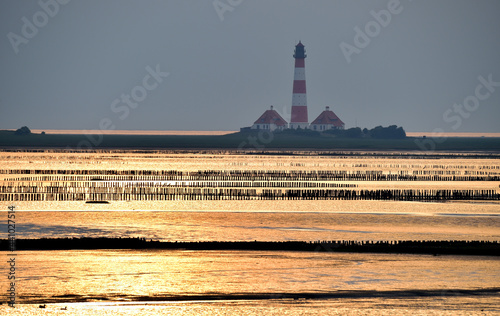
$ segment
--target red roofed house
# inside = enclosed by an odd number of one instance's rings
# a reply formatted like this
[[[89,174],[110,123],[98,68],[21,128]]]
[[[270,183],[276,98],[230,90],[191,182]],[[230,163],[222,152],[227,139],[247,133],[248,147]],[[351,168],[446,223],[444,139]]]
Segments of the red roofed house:
[[[251,127],[251,129],[259,129],[272,131],[277,130],[282,130],[286,128],[288,124],[273,108],[271,105],[270,109],[265,111],[254,123]]]
[[[343,123],[333,111],[330,111],[329,106],[326,106],[326,109],[311,123],[309,128],[316,131],[322,131],[332,129],[344,129],[345,124]]]

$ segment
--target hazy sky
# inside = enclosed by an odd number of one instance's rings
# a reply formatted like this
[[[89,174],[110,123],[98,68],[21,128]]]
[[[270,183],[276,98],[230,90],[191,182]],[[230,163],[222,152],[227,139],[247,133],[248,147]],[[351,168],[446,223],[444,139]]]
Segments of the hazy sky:
[[[0,129],[13,129],[26,125],[33,129],[198,130],[237,130],[243,126],[250,126],[271,104],[289,121],[292,94],[294,46],[300,39],[307,49],[306,70],[309,116],[310,122],[328,105],[349,126],[371,127],[397,124],[410,131],[500,132],[500,1],[428,0],[337,1],[261,0],[140,0],[46,0],[36,1],[2,0],[0,5]]]

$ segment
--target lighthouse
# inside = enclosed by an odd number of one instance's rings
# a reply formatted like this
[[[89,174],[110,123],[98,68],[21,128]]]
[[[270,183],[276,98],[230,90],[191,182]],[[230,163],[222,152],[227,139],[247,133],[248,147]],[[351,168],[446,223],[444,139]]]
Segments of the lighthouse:
[[[293,87],[291,119],[289,127],[293,129],[301,128],[303,129],[308,128],[309,124],[308,121],[307,104],[306,91],[305,68],[305,59],[306,57],[304,45],[300,42],[295,46],[295,52],[293,56],[295,59],[295,63]]]
[[[273,109],[273,106],[262,114],[254,123],[251,127],[243,127],[239,130],[243,132],[254,130],[283,131],[287,128],[294,129],[309,129],[321,132],[333,129],[344,129],[345,125],[335,113],[327,105],[325,109],[310,125],[308,121],[308,116],[306,90],[305,67],[305,58],[307,57],[304,46],[300,41],[295,47],[294,57],[295,63],[292,100],[291,119],[289,124]]]

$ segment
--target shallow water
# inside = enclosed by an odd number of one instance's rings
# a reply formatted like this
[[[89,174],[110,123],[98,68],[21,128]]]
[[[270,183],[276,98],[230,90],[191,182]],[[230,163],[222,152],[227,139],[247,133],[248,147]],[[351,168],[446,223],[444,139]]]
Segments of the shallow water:
[[[15,310],[0,304],[0,314],[29,315],[63,314],[96,315],[176,314],[197,315],[284,315],[338,314],[343,315],[392,315],[407,314],[442,315],[499,314],[500,296],[498,292],[500,261],[494,257],[282,252],[244,251],[203,251],[73,250],[69,251],[18,251],[16,259],[16,292],[19,304]],[[129,201],[112,201],[108,204],[88,204],[83,201],[30,201],[0,202],[0,238],[7,238],[7,206],[16,205],[16,238],[67,237],[142,237],[168,241],[227,240],[308,240],[479,240],[500,241],[500,202],[491,200],[430,202],[346,200],[190,200],[156,201],[133,200]],[[380,172],[384,174],[420,174],[494,177],[500,175],[500,162],[494,158],[445,156],[441,159],[426,157],[380,157],[364,153],[360,156],[323,156],[316,153],[278,156],[206,152],[143,152],[107,151],[88,153],[69,153],[54,151],[35,152],[0,152],[0,183],[25,181],[43,186],[73,180],[50,179],[40,180],[36,174],[23,174],[23,170],[173,170],[181,171],[220,170],[344,171],[353,173]],[[353,185],[360,189],[406,189],[489,190],[499,193],[499,181],[355,181],[325,181]],[[5,295],[8,285],[6,276],[0,283],[0,292]],[[5,263],[0,266],[0,275],[6,275],[8,267]],[[37,306],[47,302],[45,310]],[[5,259],[12,253],[2,252]]]
[[[24,251],[18,253],[18,297],[20,302],[27,303],[36,311],[36,304],[47,303],[51,310],[63,305],[70,306],[70,310],[103,309],[124,311],[113,303],[97,304],[94,301],[109,300],[138,305],[125,305],[128,312],[141,308],[152,310],[161,307],[166,311],[182,307],[188,310],[194,307],[209,314],[222,309],[234,312],[252,305],[270,309],[276,312],[290,304],[324,312],[332,309],[345,308],[364,309],[372,305],[380,307],[401,309],[401,301],[407,299],[406,308],[413,310],[421,304],[432,304],[439,310],[445,310],[449,300],[457,303],[472,302],[471,306],[453,307],[463,311],[473,311],[481,308],[496,312],[500,306],[499,289],[485,295],[478,291],[498,287],[500,262],[496,257],[404,255],[331,253],[240,251],[93,250],[89,251]],[[320,307],[317,301],[326,299],[326,306]],[[293,297],[301,299],[292,303]],[[154,306],[144,306],[147,301]],[[364,302],[361,307],[355,301]],[[85,304],[74,303],[93,301]],[[479,295],[480,300],[472,300]]]
[[[500,217],[496,214],[452,214],[372,213],[342,212],[337,213],[300,211],[296,212],[238,212],[230,211],[206,212],[122,211],[57,211],[17,212],[18,223],[16,229],[19,238],[102,237],[138,237],[166,241],[221,241],[230,240],[253,241],[270,241],[295,240],[302,241],[329,240],[477,240],[500,241]],[[2,238],[6,238],[6,212],[0,212],[2,228]]]

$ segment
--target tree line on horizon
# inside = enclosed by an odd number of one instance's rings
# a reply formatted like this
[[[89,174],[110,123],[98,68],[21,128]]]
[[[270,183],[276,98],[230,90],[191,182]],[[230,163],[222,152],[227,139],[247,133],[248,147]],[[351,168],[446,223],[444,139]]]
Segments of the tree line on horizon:
[[[357,127],[353,127],[345,130],[339,129],[332,129],[321,132],[308,129],[286,129],[281,132],[274,132],[279,133],[293,135],[314,136],[329,135],[337,137],[350,138],[363,138],[386,139],[402,139],[406,138],[406,133],[403,127],[399,127],[396,125],[391,125],[387,127],[377,126],[371,129]]]

